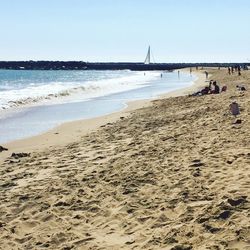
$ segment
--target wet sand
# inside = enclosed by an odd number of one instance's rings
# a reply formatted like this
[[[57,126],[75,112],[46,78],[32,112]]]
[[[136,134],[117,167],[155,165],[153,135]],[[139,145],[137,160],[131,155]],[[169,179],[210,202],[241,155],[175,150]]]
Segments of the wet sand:
[[[249,200],[250,178],[250,123],[249,119],[250,109],[250,71],[243,71],[241,76],[227,74],[227,70],[206,69],[210,72],[210,77],[218,81],[220,86],[227,85],[228,90],[218,95],[212,95],[192,97],[186,96],[167,96],[151,102],[138,103],[132,108],[101,118],[92,124],[88,121],[66,124],[43,135],[5,145],[9,150],[0,153],[1,160],[0,199],[0,249],[173,249],[250,249],[250,205]],[[229,112],[229,106],[232,101],[238,101],[241,114],[235,119]],[[242,92],[236,89],[236,84],[244,84],[248,91]],[[200,77],[199,85],[206,82]],[[10,157],[12,152],[25,154],[16,154]]]

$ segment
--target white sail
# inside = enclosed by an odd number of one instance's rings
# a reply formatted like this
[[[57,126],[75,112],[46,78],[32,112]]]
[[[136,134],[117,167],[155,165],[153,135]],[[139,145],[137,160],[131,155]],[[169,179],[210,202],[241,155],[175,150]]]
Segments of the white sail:
[[[151,63],[150,60],[150,46],[149,46],[147,54],[145,59],[144,64],[150,64]]]

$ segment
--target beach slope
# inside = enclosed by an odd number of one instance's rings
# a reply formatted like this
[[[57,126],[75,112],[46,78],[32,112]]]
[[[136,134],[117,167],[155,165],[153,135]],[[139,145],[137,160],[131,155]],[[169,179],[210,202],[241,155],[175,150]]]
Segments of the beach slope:
[[[227,74],[227,70],[206,69],[220,85],[227,85],[227,91],[220,94],[193,97],[185,96],[172,97],[153,101],[153,105],[133,111],[130,115],[105,124],[97,130],[80,136],[71,143],[25,154],[16,154],[5,159],[0,168],[0,249],[173,249],[250,249],[250,205],[249,201],[250,175],[250,72],[244,70],[241,76]],[[240,106],[240,114],[236,119],[229,113],[229,104],[236,100]],[[241,92],[236,89],[237,84],[244,84],[248,91]]]

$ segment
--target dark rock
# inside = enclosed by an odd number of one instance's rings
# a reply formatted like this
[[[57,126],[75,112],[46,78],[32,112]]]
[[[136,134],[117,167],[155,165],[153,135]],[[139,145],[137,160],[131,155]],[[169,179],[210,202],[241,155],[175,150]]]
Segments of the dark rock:
[[[8,151],[8,149],[2,146],[0,146],[0,152],[4,151]]]
[[[201,217],[203,218],[198,219],[198,223],[203,223],[209,220],[211,218],[205,217]]]
[[[74,247],[72,246],[65,246],[67,247],[63,247],[62,250],[70,250]]]
[[[192,246],[181,245],[177,245],[173,247],[172,246],[171,250],[192,250],[193,249]]]
[[[47,248],[51,245],[48,243],[44,243],[44,244],[40,246],[46,248]]]
[[[169,244],[167,245],[171,244],[178,243],[178,239],[177,241],[174,237],[168,237],[170,238],[166,238],[164,241],[164,244]]]
[[[196,177],[202,176],[201,175],[200,171],[197,171],[193,173],[193,176]]]
[[[19,200],[22,201],[26,201],[30,198],[29,197],[28,195],[23,195],[19,197]]]
[[[216,218],[221,219],[226,219],[230,217],[231,216],[231,212],[227,210],[225,211],[224,211]]]
[[[29,157],[30,155],[30,153],[12,153],[11,157],[12,157],[16,159],[24,157]]]
[[[196,163],[201,162],[201,160],[199,159],[195,159],[191,162]]]
[[[69,206],[71,205],[66,202],[60,201],[55,204],[53,205],[57,207],[60,206]]]
[[[13,160],[8,160],[10,161],[8,163],[12,164],[13,163],[17,163],[21,161],[17,159]]]
[[[135,243],[134,239],[133,241],[128,241],[124,244],[129,245],[130,245],[134,243]]]
[[[240,197],[242,198],[234,199],[230,199],[230,198],[227,200],[230,205],[233,206],[237,206],[245,202],[246,202],[246,198],[244,197]]]
[[[204,225],[204,226],[206,230],[210,232],[211,233],[215,233],[221,230],[219,229],[221,228],[216,228],[211,226],[207,224]]]
[[[192,164],[188,167],[199,167],[204,166],[204,163],[200,162],[196,162]]]
[[[130,214],[134,212],[136,210],[132,209],[128,209],[127,212],[128,213]]]
[[[81,216],[79,214],[73,217],[75,219],[81,219]]]
[[[8,181],[0,186],[3,188],[10,188],[15,186],[18,184],[14,184],[16,183],[10,181],[9,183]]]
[[[237,119],[234,123],[235,124],[241,124],[242,122],[242,120],[241,119]]]

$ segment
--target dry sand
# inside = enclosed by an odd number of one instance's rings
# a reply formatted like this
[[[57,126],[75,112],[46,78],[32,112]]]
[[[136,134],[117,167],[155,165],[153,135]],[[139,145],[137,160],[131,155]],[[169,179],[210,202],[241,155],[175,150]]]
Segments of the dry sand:
[[[31,151],[32,146],[44,136],[9,144],[10,151],[0,153],[2,159],[0,181],[0,249],[170,249],[175,250],[202,249],[250,249],[250,206],[249,202],[250,176],[250,71],[243,71],[242,76],[228,75],[226,69],[219,70],[209,69],[210,74],[222,85],[228,85],[228,91],[220,94],[195,97],[179,96],[155,100],[152,105],[129,112],[117,113],[94,124],[94,128],[82,129],[83,123],[71,123],[78,128],[69,135],[65,125],[44,135],[46,139],[36,147],[36,151]],[[241,123],[233,124],[236,119],[229,114],[229,104],[236,100],[240,105],[241,114],[237,118]],[[22,144],[24,151],[30,150],[30,154],[23,154],[7,157],[12,151],[21,152]],[[239,83],[245,85],[249,91],[239,92],[235,87]]]

